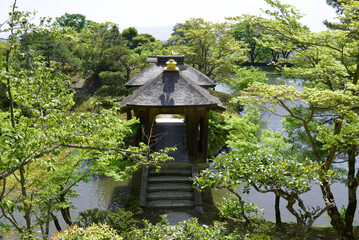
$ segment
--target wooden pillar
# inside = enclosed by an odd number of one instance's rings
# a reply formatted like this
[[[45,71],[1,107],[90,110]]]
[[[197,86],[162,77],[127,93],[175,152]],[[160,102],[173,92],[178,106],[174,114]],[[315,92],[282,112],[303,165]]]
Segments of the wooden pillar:
[[[136,137],[135,144],[138,145],[140,141],[142,141],[143,134],[142,131],[143,131],[142,126],[144,124],[144,120],[143,111],[137,110],[138,109],[134,110],[134,116],[138,119],[139,119],[138,127],[139,127],[137,131]]]
[[[195,129],[194,113],[193,109],[189,109],[188,113],[187,124],[187,133],[188,151],[188,158],[190,163],[194,163],[195,161],[196,154],[196,150],[197,144],[195,147],[195,143],[196,141],[195,136],[198,136],[194,134]]]
[[[198,130],[199,118],[197,109],[193,109],[193,140],[194,158],[194,162],[197,162],[199,157],[198,146],[198,134],[199,134]]]
[[[132,113],[130,108],[127,112],[127,120],[131,120],[132,118]]]
[[[204,114],[203,123],[203,156],[203,161],[206,162],[207,162],[208,146],[208,133],[209,115],[209,110],[206,109]]]

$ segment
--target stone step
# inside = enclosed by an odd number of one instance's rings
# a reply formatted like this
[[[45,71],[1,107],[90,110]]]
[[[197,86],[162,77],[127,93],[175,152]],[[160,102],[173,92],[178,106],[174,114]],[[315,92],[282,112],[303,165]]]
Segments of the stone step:
[[[147,188],[147,192],[168,191],[193,191],[192,185],[188,183],[149,183]]]
[[[148,182],[151,183],[169,183],[173,182],[178,183],[191,183],[191,179],[189,177],[185,176],[152,176],[148,178]]]
[[[155,176],[163,175],[167,175],[186,176],[192,176],[192,172],[190,168],[161,168],[160,172],[157,172],[156,169],[151,168],[150,170],[149,168],[149,176],[152,176],[157,175]]]
[[[164,168],[191,168],[192,164],[188,163],[181,163],[174,161],[175,162],[169,161],[168,162],[160,163],[158,165],[163,167]]]
[[[147,194],[147,200],[151,201],[156,200],[193,200],[193,192],[188,192],[170,191],[161,191],[157,192],[151,192]]]
[[[171,208],[182,207],[180,208],[186,207],[190,208],[195,206],[194,201],[190,200],[156,200],[154,201],[148,201],[147,203],[147,207],[154,208]]]

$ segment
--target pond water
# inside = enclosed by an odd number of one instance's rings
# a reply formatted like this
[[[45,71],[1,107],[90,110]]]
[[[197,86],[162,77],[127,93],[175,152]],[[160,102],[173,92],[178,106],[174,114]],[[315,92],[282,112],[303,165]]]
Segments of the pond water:
[[[242,197],[250,202],[256,203],[259,208],[264,210],[264,215],[259,216],[265,219],[275,221],[275,212],[274,208],[275,196],[273,193],[265,193],[267,194],[258,193],[253,188],[249,195],[245,195]],[[318,185],[313,185],[311,190],[301,196],[306,206],[315,207],[319,206],[323,207],[324,205],[320,188]],[[283,128],[281,121],[284,118],[269,112],[262,112],[261,119],[264,123],[263,125],[268,129],[275,130]],[[336,203],[339,208],[344,204],[347,204],[347,199],[348,191],[344,184],[336,183],[332,185],[332,189]],[[295,219],[285,207],[286,203],[282,198],[280,204],[282,221],[295,221]],[[323,215],[314,222],[313,226],[325,226],[330,225],[330,221],[325,212]],[[268,75],[268,84],[276,84],[276,79],[281,76],[277,75]],[[295,85],[297,89],[301,90],[302,89],[300,85],[302,81],[300,80],[292,81],[294,80],[287,80],[288,83]],[[217,86],[215,90],[228,93],[231,89],[227,86]],[[284,115],[286,111],[277,105],[276,109],[276,113],[280,115]],[[215,192],[214,196],[215,200],[219,200],[223,196],[223,192]],[[354,225],[359,225],[359,214],[356,212]],[[338,163],[337,167],[345,167],[345,164],[340,165]]]

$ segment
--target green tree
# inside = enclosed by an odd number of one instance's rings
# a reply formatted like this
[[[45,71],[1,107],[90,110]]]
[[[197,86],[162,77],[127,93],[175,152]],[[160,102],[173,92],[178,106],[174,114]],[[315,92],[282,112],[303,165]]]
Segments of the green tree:
[[[155,41],[156,39],[150,34],[140,34],[136,36],[131,40],[131,49],[133,49],[147,44]]]
[[[65,14],[59,17],[57,17],[55,23],[63,27],[71,27],[75,28],[77,32],[81,32],[86,26],[88,22],[87,21],[85,16],[81,14],[71,14],[65,13]]]
[[[69,81],[67,76],[47,66],[41,56],[33,56],[33,52],[23,52],[17,41],[24,32],[31,30],[34,26],[28,23],[29,13],[16,12],[16,0],[8,20],[2,27],[1,31],[6,31],[10,33],[3,69],[0,73],[0,79],[6,90],[6,98],[10,104],[0,111],[0,209],[2,218],[7,220],[23,239],[34,239],[35,227],[40,227],[44,239],[48,238],[50,222],[52,219],[59,231],[61,227],[55,213],[59,212],[66,223],[72,225],[70,210],[73,207],[69,198],[77,195],[72,189],[79,181],[87,181],[90,173],[104,174],[118,181],[129,175],[142,164],[149,164],[165,160],[167,155],[165,150],[155,153],[151,152],[148,144],[141,143],[137,148],[125,144],[125,137],[134,133],[136,120],[126,121],[121,121],[118,117],[119,106],[114,103],[112,108],[107,110],[99,108],[92,112],[84,113],[71,112],[70,110],[74,103]],[[84,169],[80,168],[84,159],[92,159]],[[21,64],[25,60],[30,61],[28,68],[23,68]],[[37,30],[42,26],[36,26]]]
[[[296,218],[296,226],[289,235],[293,238],[303,236],[316,219],[332,206],[327,205],[323,208],[318,207],[314,209],[307,207],[300,195],[311,190],[311,182],[315,182],[319,177],[320,165],[309,160],[303,160],[299,157],[293,155],[292,146],[286,137],[282,135],[280,131],[261,130],[259,123],[259,114],[255,112],[250,112],[240,118],[232,117],[226,117],[226,125],[229,130],[229,135],[226,143],[228,147],[233,149],[231,153],[218,157],[214,160],[213,169],[208,170],[201,172],[200,176],[194,180],[195,184],[200,188],[209,187],[217,189],[226,189],[231,193],[231,197],[225,199],[222,203],[221,215],[225,217],[232,217],[244,219],[247,225],[251,224],[251,218],[258,216],[258,210],[254,205],[243,200],[240,186],[243,190],[243,193],[249,193],[252,188],[261,193],[267,193],[271,192],[287,201],[286,207],[291,214]],[[326,176],[328,178],[333,172],[328,172]],[[298,203],[300,210],[293,206]]]
[[[106,49],[103,54],[104,63],[107,65],[107,71],[100,72],[99,77],[104,85],[94,94],[105,96],[123,96],[127,94],[127,90],[124,85],[127,81],[128,82],[133,75],[143,69],[146,63],[146,56],[139,55],[125,46],[119,46]]]
[[[285,84],[278,86],[273,86],[257,83],[252,84],[246,91],[247,97],[241,100],[250,106],[269,111],[274,111],[275,104],[281,107],[287,112],[285,126],[290,136],[298,136],[301,144],[296,145],[304,155],[320,166],[319,177],[319,184],[323,198],[323,202],[328,209],[327,213],[331,220],[331,224],[337,232],[340,239],[354,239],[353,232],[353,222],[357,204],[357,188],[359,184],[358,173],[355,166],[359,140],[358,110],[359,51],[359,39],[357,11],[359,5],[359,1],[343,1],[341,4],[343,11],[339,18],[341,19],[340,26],[337,30],[330,30],[318,33],[312,33],[297,21],[302,16],[293,8],[278,1],[267,0],[274,10],[265,12],[273,19],[257,18],[255,22],[273,36],[280,36],[286,41],[303,47],[298,49],[291,59],[296,66],[289,68],[284,68],[283,73],[287,77],[303,79],[303,91],[299,91],[292,86]],[[342,176],[348,190],[348,200],[343,217],[335,204],[335,198],[331,189],[331,181],[327,179],[326,174],[333,169],[337,161],[344,161],[347,165],[347,173]],[[301,107],[291,107],[290,102],[301,103]]]
[[[97,23],[89,20],[89,26],[82,32],[77,35],[78,39],[82,40],[72,48],[73,54],[81,60],[81,69],[84,76],[90,76],[94,81],[96,85],[102,85],[98,77],[100,72],[108,70],[108,67],[103,57],[105,50],[109,48],[122,45],[121,35],[116,24],[108,22],[104,23]]]
[[[261,39],[265,34],[265,32],[257,27],[258,26],[251,25],[250,23],[246,23],[246,21],[241,21],[241,22],[234,25],[233,30],[233,35],[236,40],[246,43],[246,53],[247,57],[252,65],[259,62],[262,62],[269,59],[270,57],[270,51],[269,49],[262,46],[255,40]]]
[[[244,41],[247,45],[247,51],[246,49],[247,56],[250,60],[251,64],[261,61],[265,60],[269,60],[273,62],[273,63],[277,63],[280,59],[284,60],[289,58],[292,52],[298,48],[297,45],[285,40],[284,38],[278,35],[273,35],[268,32],[259,25],[255,24],[253,19],[257,17],[250,15],[244,15],[239,17],[231,18],[227,18],[230,20],[235,20],[234,29],[233,33],[236,40]]]
[[[179,54],[183,54],[186,58],[186,62],[196,68],[216,82],[229,78],[230,78],[235,66],[235,62],[239,62],[245,60],[244,51],[241,47],[241,43],[235,40],[232,35],[230,29],[230,25],[227,23],[215,23],[207,22],[200,18],[198,19],[192,19],[188,20],[184,23],[177,24],[174,28],[174,33],[169,41],[172,45],[170,48]]]
[[[165,45],[162,41],[158,40],[155,40],[157,41],[147,43],[143,45],[139,46],[133,50],[133,51],[139,55],[145,56],[147,57],[153,55],[167,55],[168,53],[167,48],[166,50]]]
[[[263,82],[261,83],[267,82],[267,80],[265,72],[260,71],[260,69],[252,67],[248,68],[244,67],[236,67],[234,72],[235,74],[233,78],[225,80],[224,83],[231,87],[232,90],[234,91],[232,95],[237,96],[239,95],[241,90],[243,90],[247,88],[249,84],[256,82]]]
[[[136,28],[134,27],[130,27],[128,28],[123,30],[122,32],[122,36],[126,41],[127,39],[128,45],[129,47],[134,37],[138,36],[138,32]]]
[[[65,45],[59,40],[56,37],[43,32],[33,32],[31,33],[27,33],[21,36],[20,44],[23,49],[23,51],[27,51],[31,50],[35,51],[38,56],[42,56],[44,57],[48,67],[50,67],[52,62],[57,62],[61,64],[72,63],[72,57],[70,52],[66,45]]]

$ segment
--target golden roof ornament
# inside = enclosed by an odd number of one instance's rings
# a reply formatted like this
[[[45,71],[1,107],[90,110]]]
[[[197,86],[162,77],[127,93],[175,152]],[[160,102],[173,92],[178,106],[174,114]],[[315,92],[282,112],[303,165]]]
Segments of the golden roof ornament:
[[[166,62],[167,66],[167,67],[164,68],[164,71],[179,71],[179,69],[180,68],[176,67],[177,62],[173,59],[168,59],[170,60]]]

